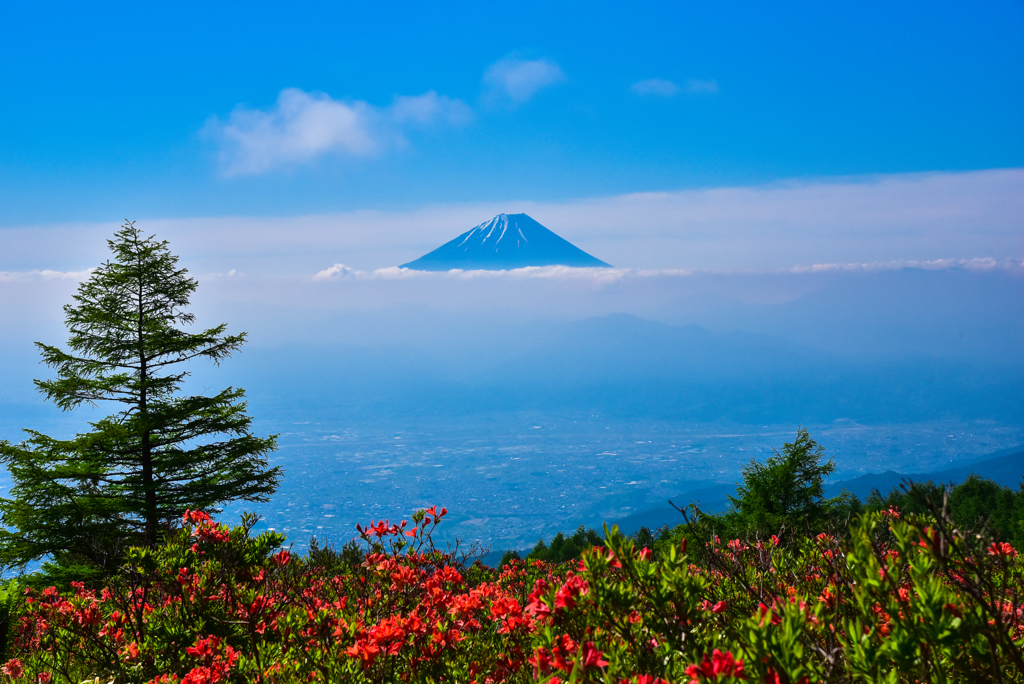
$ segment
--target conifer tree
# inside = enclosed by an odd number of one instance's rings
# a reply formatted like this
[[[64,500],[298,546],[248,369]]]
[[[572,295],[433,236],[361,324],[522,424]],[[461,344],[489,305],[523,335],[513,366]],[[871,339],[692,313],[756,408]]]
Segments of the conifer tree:
[[[807,430],[801,426],[793,443],[785,443],[781,452],[777,451],[763,463],[752,459],[743,469],[743,483],[737,487],[737,496],[729,497],[732,509],[724,518],[735,527],[749,526],[763,534],[778,531],[783,525],[789,529],[818,530],[835,514],[855,505],[853,496],[845,492],[834,498],[825,498],[824,479],[836,470],[833,458],[823,462],[824,448],[811,438]]]
[[[132,544],[153,545],[179,521],[186,508],[216,511],[221,504],[232,501],[266,501],[276,488],[281,469],[268,467],[267,454],[276,449],[276,436],[253,436],[242,389],[230,387],[212,395],[183,396],[180,388],[188,373],[181,364],[200,358],[218,364],[244,344],[246,333],[228,335],[224,324],[193,334],[184,329],[195,320],[186,309],[197,284],[169,251],[167,242],[144,237],[133,222],[126,222],[108,243],[114,256],[94,271],[64,310],[69,336],[68,351],[37,342],[45,364],[56,370],[56,379],[35,381],[45,398],[66,411],[104,401],[120,405],[116,413],[90,424],[92,430],[69,439],[56,439],[30,429],[20,445],[0,440],[0,458],[9,469],[14,483],[9,497],[0,502],[0,567],[15,567],[48,556],[47,572],[73,578],[108,574],[120,563],[122,550]]]

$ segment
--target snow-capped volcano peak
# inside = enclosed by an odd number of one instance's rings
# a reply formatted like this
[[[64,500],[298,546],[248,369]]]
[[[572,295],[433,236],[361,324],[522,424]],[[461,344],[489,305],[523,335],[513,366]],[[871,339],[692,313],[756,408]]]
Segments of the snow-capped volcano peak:
[[[486,245],[497,250],[504,239],[509,228],[509,214],[500,214],[477,226],[458,238],[460,246],[468,242],[478,241],[480,245]],[[514,240],[517,248],[521,245],[530,242],[521,228],[517,224],[508,236],[509,240],[504,246],[508,249]]]
[[[477,226],[465,234],[460,244],[464,243],[471,240],[475,237],[482,237],[482,242],[486,242],[492,238],[494,238],[493,244],[497,244],[504,238],[509,225],[509,219],[508,215],[503,213],[498,215],[490,220]],[[512,236],[517,237],[523,241],[528,242],[520,227],[516,229],[518,236]]]
[[[417,260],[402,265],[403,268],[435,271],[455,269],[473,269],[502,270],[532,266],[562,265],[580,267],[610,267],[606,263],[584,252],[546,228],[525,214],[506,214],[502,213],[477,226]]]

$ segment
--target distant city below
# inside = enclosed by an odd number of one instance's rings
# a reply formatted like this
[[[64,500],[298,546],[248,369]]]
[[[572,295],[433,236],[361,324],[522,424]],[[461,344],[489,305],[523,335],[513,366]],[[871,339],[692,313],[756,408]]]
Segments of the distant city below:
[[[499,214],[420,258],[402,265],[402,268],[425,271],[446,271],[454,269],[473,270],[506,270],[531,266],[610,267],[607,263],[583,251],[539,223],[526,214]]]

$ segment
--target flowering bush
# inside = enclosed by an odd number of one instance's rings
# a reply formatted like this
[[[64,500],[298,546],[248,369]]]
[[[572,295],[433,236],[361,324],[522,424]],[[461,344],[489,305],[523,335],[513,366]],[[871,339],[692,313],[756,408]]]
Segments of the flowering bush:
[[[614,684],[858,681],[1022,681],[1024,635],[1023,566],[1015,548],[961,534],[944,517],[901,517],[896,509],[865,515],[842,537],[824,534],[786,546],[777,539],[720,541],[709,535],[706,546],[687,553],[686,542],[657,555],[611,528],[602,547],[590,549],[577,561],[560,565],[516,560],[496,570],[468,562],[458,549],[436,548],[431,535],[447,512],[432,507],[396,524],[383,520],[358,529],[364,547],[357,558],[319,549],[302,558],[289,552],[280,533],[252,534],[254,516],[229,529],[202,512],[186,511],[182,530],[156,549],[133,549],[122,572],[96,592],[76,583],[69,592],[28,590],[13,618],[9,661],[0,668],[0,678],[20,682],[81,682],[85,680],[194,684],[220,682],[610,682]]]

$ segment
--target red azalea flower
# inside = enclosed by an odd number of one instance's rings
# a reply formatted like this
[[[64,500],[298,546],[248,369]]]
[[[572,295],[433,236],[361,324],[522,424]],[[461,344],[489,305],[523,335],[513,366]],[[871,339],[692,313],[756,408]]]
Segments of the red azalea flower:
[[[490,611],[492,616],[497,619],[503,619],[511,616],[516,617],[522,614],[522,609],[517,601],[511,597],[502,597],[497,599],[492,603]]]
[[[589,585],[582,577],[570,574],[563,585],[556,593],[555,604],[555,609],[570,609],[576,606],[576,598],[589,592]]]
[[[352,646],[346,649],[347,654],[351,657],[360,659],[363,663],[364,667],[369,666],[376,658],[380,651],[379,646],[364,639],[360,639]]]
[[[207,513],[197,510],[193,511],[186,509],[183,515],[182,520],[183,524],[191,523],[197,525],[211,522],[211,517]]]
[[[583,646],[582,651],[583,661],[582,663],[584,668],[601,667],[605,667],[610,663],[603,659],[603,654],[600,650],[596,649],[593,642],[586,642]]]
[[[551,672],[552,668],[552,659],[549,653],[543,648],[537,648],[533,656],[527,659],[528,663],[534,666],[534,677],[538,679],[541,675],[545,675]]]
[[[544,595],[548,593],[548,583],[543,580],[538,580],[534,585],[534,591],[530,592],[528,597],[529,601],[526,605],[526,612],[537,617],[545,617],[551,614],[551,609],[544,600]]]
[[[765,616],[771,611],[771,624],[776,625],[781,624],[782,620],[780,616],[777,614],[777,610],[774,601],[771,609],[763,603],[759,603],[758,610],[758,614],[760,618],[759,626],[764,625]]]
[[[1009,543],[1003,542],[993,542],[988,549],[988,555],[993,556],[999,556],[1005,558],[1014,558],[1019,554]]]
[[[736,660],[731,652],[722,653],[719,649],[715,649],[710,660],[704,654],[701,665],[693,664],[687,667],[686,672],[687,676],[691,677],[691,684],[700,684],[699,676],[714,681],[724,677],[732,677],[745,680],[743,660]]]
[[[0,668],[0,672],[9,676],[14,679],[20,678],[24,672],[22,662],[18,659],[11,659]]]
[[[894,519],[900,519],[900,513],[898,508],[891,506],[885,511],[881,511],[881,516]]]
[[[403,566],[397,569],[391,576],[392,583],[390,587],[391,591],[401,591],[404,587],[416,584],[419,578],[419,574],[413,567]]]

